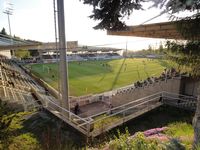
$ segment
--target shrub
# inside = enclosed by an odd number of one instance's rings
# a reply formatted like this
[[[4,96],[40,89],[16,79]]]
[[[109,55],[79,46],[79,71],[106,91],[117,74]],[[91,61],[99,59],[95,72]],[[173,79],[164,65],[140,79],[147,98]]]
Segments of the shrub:
[[[120,134],[119,130],[118,133],[118,137],[115,137],[115,140],[114,140],[109,143],[109,149],[114,150],[127,150],[131,149],[136,150],[159,150],[161,149],[161,145],[155,140],[150,140],[146,139],[143,133],[137,133],[133,138],[129,138],[130,135],[127,129],[125,134]]]
[[[13,138],[12,140],[12,144],[11,142],[8,148],[10,150],[40,150],[40,148],[41,150],[40,145],[37,140],[32,134],[28,133],[24,134],[22,134],[18,136]]]
[[[186,148],[178,141],[180,140],[175,139],[171,139],[169,143],[170,144],[166,144],[166,149],[169,150],[185,150]]]

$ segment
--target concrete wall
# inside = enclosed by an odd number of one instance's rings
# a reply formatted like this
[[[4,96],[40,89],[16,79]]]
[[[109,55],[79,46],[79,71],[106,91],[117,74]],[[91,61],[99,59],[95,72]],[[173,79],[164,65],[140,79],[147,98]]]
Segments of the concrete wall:
[[[11,58],[11,54],[10,50],[3,50],[5,51],[0,51],[0,55],[2,55],[8,57],[10,59]]]
[[[187,95],[197,96],[197,89],[200,84],[200,80],[192,79],[188,77],[186,77],[184,78],[182,84],[183,82],[183,86],[184,88],[182,94]]]
[[[159,92],[165,91],[175,93],[180,93],[182,89],[181,84],[181,79],[179,78],[175,78],[173,79],[169,79],[166,81],[161,81],[151,84],[148,86],[137,88],[136,88],[132,90],[127,90],[118,92],[114,95],[111,97],[111,101],[113,104],[113,106],[118,106],[131,101],[137,100],[137,99],[145,97]]]
[[[112,102],[113,106],[118,106],[144,97],[160,92],[164,91],[174,93],[180,94],[187,95],[197,96],[197,88],[199,84],[200,86],[200,80],[195,80],[188,77],[182,77],[184,78],[176,77],[178,78],[169,79],[166,81],[160,81],[143,87],[131,89],[126,89],[122,90],[123,88],[115,94],[110,98],[109,102]]]

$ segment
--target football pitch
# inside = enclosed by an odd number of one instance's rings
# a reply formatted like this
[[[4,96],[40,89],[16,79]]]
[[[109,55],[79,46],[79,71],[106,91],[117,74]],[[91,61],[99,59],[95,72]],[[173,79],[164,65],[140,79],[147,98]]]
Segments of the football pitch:
[[[122,59],[114,60],[94,61],[72,62],[68,62],[69,85],[70,89],[69,91],[71,96],[79,96],[83,95],[100,93],[128,85],[133,83],[139,80],[143,80],[150,76],[159,76],[165,68],[169,68],[172,64],[166,61],[158,59],[135,58],[133,59]],[[58,63],[50,63],[48,64],[38,64],[28,65],[32,72],[34,74],[43,80],[56,89],[58,89],[59,74],[58,67]]]

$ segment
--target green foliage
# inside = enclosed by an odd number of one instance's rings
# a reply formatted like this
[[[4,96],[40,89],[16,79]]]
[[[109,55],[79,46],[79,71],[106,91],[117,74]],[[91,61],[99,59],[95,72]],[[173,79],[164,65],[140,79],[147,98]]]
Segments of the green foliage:
[[[15,56],[19,58],[29,58],[30,56],[30,52],[27,50],[19,49],[21,50],[16,50],[15,52]]]
[[[121,134],[119,130],[116,132],[118,132],[118,136],[119,137],[115,136],[115,139],[109,143],[109,149],[113,150],[122,149],[128,149],[130,145],[128,141],[128,139],[130,135],[127,128],[126,129],[126,133],[125,134]]]
[[[152,49],[151,45],[148,49],[144,49],[139,51],[127,51],[127,56],[130,57],[135,57],[135,58],[139,57],[142,58],[140,57],[144,58],[148,55],[154,55],[159,57],[161,57],[157,55],[161,55],[162,58],[164,55],[165,50],[161,44],[159,48],[160,49]]]
[[[200,8],[200,4],[198,0],[193,0],[189,1],[185,0],[158,0],[160,1],[156,0],[149,0],[155,3],[154,4],[152,7],[164,8],[166,12],[167,11],[169,14],[173,14],[183,11],[188,10],[193,11],[197,11],[197,13]]]
[[[125,23],[121,21],[123,18],[123,17],[131,14],[134,8],[136,10],[141,9],[141,2],[145,1],[143,0],[128,0],[130,1],[124,0],[103,0],[105,1],[99,0],[80,0],[85,4],[87,4],[93,6],[93,12],[90,18],[100,21],[100,23],[93,28],[96,29],[100,29],[117,30],[125,28]]]
[[[121,118],[119,115],[117,116],[113,116],[100,120],[102,121],[95,122],[94,127],[94,129],[100,129],[104,130],[104,128],[114,123],[114,122],[118,122]],[[105,114],[103,115],[101,115],[95,118],[94,121],[105,117],[108,115]]]
[[[109,149],[112,150],[160,150],[162,146],[155,140],[150,140],[146,139],[143,133],[136,133],[136,135],[135,136],[130,138],[130,135],[127,129],[125,134],[121,134],[118,130],[118,136],[119,137],[115,136],[115,139],[109,143]]]
[[[12,113],[12,112],[8,106],[6,105],[8,104],[0,100],[0,140],[6,136],[7,136],[7,132],[6,132],[12,121],[15,115],[10,113]]]
[[[158,49],[159,51],[159,53],[163,54],[164,50],[164,46],[161,41]]]
[[[157,150],[161,149],[161,145],[159,145],[159,143],[155,140],[147,140],[143,134],[141,133],[137,133],[133,139],[131,143],[131,145],[132,145],[134,146],[130,149],[139,150]]]
[[[37,150],[44,149],[53,150],[72,149],[76,149],[82,146],[80,145],[74,145],[75,141],[71,140],[72,136],[71,138],[66,131],[59,128],[57,128],[56,124],[60,125],[61,123],[56,119],[51,116],[52,118],[43,113],[41,113],[41,117],[38,113],[28,112],[21,112],[16,114],[12,120],[12,121],[6,130],[4,135],[0,141],[0,150],[5,150],[3,149],[12,150]]]
[[[177,139],[181,140],[181,141],[187,149],[190,149],[192,146],[194,134],[194,130],[191,124],[184,122],[176,122],[172,123],[168,125],[168,129],[165,132],[165,134],[173,138],[173,139]],[[170,145],[169,143],[169,147],[171,145],[177,144],[176,143],[179,141],[173,140],[172,140]]]
[[[186,148],[181,144],[179,140],[175,139],[171,139],[169,143],[167,144],[166,145],[166,149],[169,150],[186,150]]]
[[[172,123],[168,125],[168,129],[164,132],[168,135],[176,138],[183,136],[193,137],[194,131],[192,125],[185,122],[174,122],[176,123]]]
[[[173,138],[171,138],[168,143],[167,141],[163,142],[159,140],[153,139],[147,139],[144,135],[144,134],[139,132],[135,134],[136,135],[130,137],[130,135],[127,129],[126,130],[125,134],[121,134],[118,129],[118,135],[114,137],[114,141],[113,139],[109,144],[109,149],[114,150],[183,150],[190,149],[192,148],[193,134],[194,134],[193,129],[191,124],[184,123],[180,122],[176,122],[171,124],[170,124],[166,127],[168,127],[167,131],[165,131],[165,134]]]
[[[184,44],[185,43],[180,43],[167,41],[166,45],[168,50],[168,58],[173,61],[182,66],[185,66],[189,68],[191,70],[189,70],[193,77],[199,77],[200,75],[200,41],[188,41]]]
[[[133,11],[134,10],[138,10],[142,9],[142,5],[144,5],[145,4],[141,2],[151,2],[155,3],[151,6],[154,7],[161,8],[165,9],[163,10],[159,13],[162,14],[167,12],[170,14],[171,18],[175,18],[173,14],[183,11],[188,10],[195,12],[198,14],[200,8],[200,4],[198,0],[189,0],[191,1],[183,0],[147,0],[149,1],[141,0],[79,0],[81,1],[85,4],[87,4],[93,6],[93,10],[92,14],[89,18],[100,21],[94,28],[97,29],[118,30],[124,29],[126,26],[124,22],[122,21],[125,16],[130,16],[130,15]],[[197,30],[199,29],[198,27]]]
[[[18,136],[14,137],[13,137],[12,141],[9,145],[8,150],[39,150],[41,149],[40,145],[36,139],[33,134],[29,133],[25,133],[27,134],[22,134]]]
[[[5,102],[0,101],[0,149],[17,150],[35,150],[39,149],[39,145],[37,141],[33,135],[29,133],[24,134],[20,134],[20,132],[19,132],[23,127],[22,123],[23,123],[24,118],[23,117],[31,113],[23,112],[19,113],[15,113],[11,110],[9,108]]]
[[[7,33],[4,27],[3,27],[0,33],[0,34],[7,35]]]
[[[200,145],[196,145],[198,146],[194,146],[194,150],[200,150]]]

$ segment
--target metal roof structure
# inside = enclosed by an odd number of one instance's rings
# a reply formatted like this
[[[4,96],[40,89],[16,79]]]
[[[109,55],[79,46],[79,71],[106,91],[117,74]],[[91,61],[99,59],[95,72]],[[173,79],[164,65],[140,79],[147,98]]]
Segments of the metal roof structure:
[[[82,52],[80,51],[87,52],[99,52],[97,51],[106,52],[112,51],[115,52],[122,50],[117,48],[103,47],[89,46],[80,46],[73,50],[75,52]]]
[[[0,50],[7,50],[12,49],[12,50],[16,49],[20,49],[34,47],[41,45],[41,43],[36,41],[26,40],[25,40],[18,38],[11,37],[7,35],[0,34]]]
[[[129,27],[125,30],[119,31],[109,31],[108,29],[107,34],[109,35],[126,36],[147,37],[145,38],[156,38],[173,39],[182,40],[186,40],[186,39],[179,31],[178,33],[177,27],[178,23],[190,24],[189,23],[191,22],[187,21],[182,22],[178,21],[172,21],[170,22],[166,22],[158,23],[148,24],[132,26],[127,26]],[[200,35],[197,37],[195,38],[200,39]]]
[[[0,34],[0,50],[6,50],[13,49],[11,50],[24,49],[34,50],[47,51],[54,51],[58,48],[56,48],[56,43],[54,42],[45,43],[32,41],[27,40],[23,40],[16,38],[11,38],[8,36]],[[68,41],[67,40],[66,45],[70,45],[68,46],[67,47],[68,51],[73,52],[81,52],[79,51],[88,52],[92,52],[103,51],[101,52],[113,51],[115,52],[121,50],[121,49],[106,47],[87,46],[80,46],[78,45],[78,41]],[[71,44],[76,43],[73,45]]]

